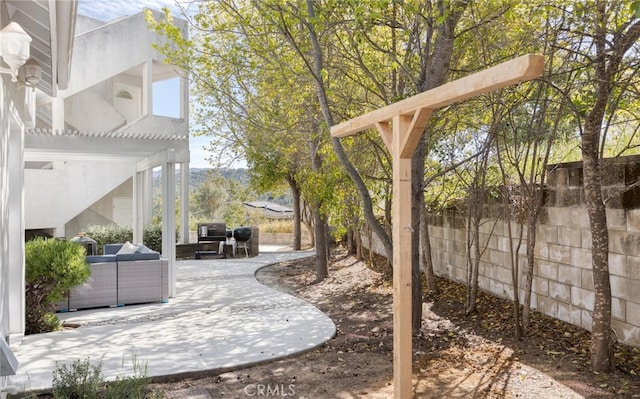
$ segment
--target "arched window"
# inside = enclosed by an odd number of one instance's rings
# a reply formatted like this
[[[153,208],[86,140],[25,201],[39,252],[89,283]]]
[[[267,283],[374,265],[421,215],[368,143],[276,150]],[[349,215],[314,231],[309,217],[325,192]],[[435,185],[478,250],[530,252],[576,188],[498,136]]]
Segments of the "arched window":
[[[127,91],[125,90],[121,90],[117,92],[116,96],[117,98],[121,98],[131,100],[133,99],[132,95]]]

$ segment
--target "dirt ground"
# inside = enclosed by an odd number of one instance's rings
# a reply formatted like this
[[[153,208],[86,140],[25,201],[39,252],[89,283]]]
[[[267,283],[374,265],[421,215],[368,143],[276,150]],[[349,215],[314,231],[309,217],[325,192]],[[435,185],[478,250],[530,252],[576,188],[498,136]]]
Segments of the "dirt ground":
[[[525,340],[513,339],[510,303],[482,294],[478,299],[478,313],[470,317],[464,317],[464,287],[441,279],[439,283],[442,295],[425,297],[422,334],[414,339],[413,385],[415,398],[640,398],[640,352],[638,348],[616,346],[616,371],[609,375],[598,375],[589,371],[589,333],[581,329],[536,313],[533,317],[529,337]],[[315,285],[314,259],[297,260],[264,268],[257,273],[260,281],[311,302],[332,318],[338,328],[336,337],[317,349],[294,357],[228,372],[153,384],[153,389],[164,393],[166,398],[224,398],[283,397],[312,399],[335,398],[358,398],[385,399],[393,397],[392,374],[392,286],[375,265],[370,266],[342,253],[335,253],[330,268],[330,277]]]

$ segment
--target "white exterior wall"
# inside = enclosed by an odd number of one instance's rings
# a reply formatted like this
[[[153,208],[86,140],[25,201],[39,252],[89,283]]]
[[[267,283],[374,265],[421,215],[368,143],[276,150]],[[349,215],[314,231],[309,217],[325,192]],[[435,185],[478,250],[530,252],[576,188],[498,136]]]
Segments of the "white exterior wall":
[[[31,123],[34,115],[33,101],[34,93],[16,87],[4,73],[0,78],[0,339],[5,341],[14,348],[20,343],[24,330],[24,230],[23,207],[23,152],[25,123]],[[8,384],[9,378],[0,377],[0,389]]]
[[[176,69],[161,63],[162,57],[150,45],[163,39],[148,29],[144,14],[140,13],[98,26],[93,20],[83,18],[80,33],[76,36],[72,64],[72,77],[70,87],[64,92],[65,102],[65,121],[71,128],[81,131],[104,131],[121,130],[135,133],[148,132],[160,135],[189,137],[188,119],[186,113],[181,119],[152,117],[152,109],[150,96],[152,82],[178,76]],[[131,104],[126,110],[121,109],[119,101],[115,96],[119,84],[131,87],[131,94],[138,97],[137,104]],[[182,87],[182,105],[188,102],[188,86]],[[151,80],[144,79],[148,72],[153,75]],[[182,29],[186,37],[186,24]],[[134,115],[138,115],[137,119],[131,120]],[[160,19],[160,13],[155,16]]]
[[[65,107],[64,116],[65,122],[76,130],[81,131],[85,131],[102,132],[115,130],[125,125],[126,121],[123,115],[114,108],[111,101],[111,94],[110,90],[101,93],[100,90],[92,88],[81,92],[65,100]],[[96,87],[106,86],[106,84]]]
[[[158,41],[158,36],[148,30],[143,13],[107,24],[82,17],[73,51],[70,87],[66,90],[58,90],[56,79],[61,79],[64,87],[65,77],[55,76],[51,82],[42,81],[39,85],[51,84],[54,89],[38,92],[39,112],[36,120],[36,96],[34,91],[18,88],[5,73],[0,76],[0,339],[9,343],[14,350],[20,344],[24,329],[24,239],[25,229],[56,228],[61,236],[66,223],[128,180],[135,172],[161,165],[170,167],[176,162],[188,162],[188,144],[187,83],[180,94],[184,113],[182,119],[160,118],[154,121],[150,105],[153,81],[179,76],[174,69],[161,63],[150,44]],[[28,29],[55,29],[58,17],[62,23],[56,33],[74,31],[62,11],[69,11],[62,7],[56,7],[57,14],[30,16]],[[132,85],[139,97],[139,103],[125,109],[114,106],[114,83]],[[44,34],[43,51],[45,65],[55,70],[67,61],[53,46],[65,42],[63,37],[54,38],[48,43]],[[38,164],[54,162],[54,170],[24,170],[25,160]],[[7,24],[9,14],[5,3],[0,1],[0,28]],[[5,397],[3,390],[11,380],[0,376],[0,399]],[[80,126],[80,132],[64,131],[74,124]],[[175,259],[171,250],[167,250],[171,268]],[[14,5],[26,5],[30,0],[15,1]],[[173,226],[175,221],[163,222],[164,228]],[[149,197],[149,204],[142,207],[145,215],[151,205]],[[132,189],[129,182],[127,192],[121,195],[126,197]],[[50,6],[59,6],[59,2],[45,2]],[[175,205],[166,204],[165,214]],[[58,97],[50,98],[46,93],[57,93]],[[175,282],[171,290],[175,294]],[[187,35],[185,22],[183,32]]]
[[[10,302],[9,291],[10,266],[9,259],[10,250],[9,245],[9,233],[7,227],[9,223],[9,170],[8,161],[9,157],[10,111],[9,105],[11,104],[8,95],[7,89],[4,83],[4,79],[0,78],[0,191],[0,337],[5,340],[9,335],[9,319],[10,311],[9,306]],[[6,378],[0,376],[0,388],[6,386]]]
[[[47,121],[39,121],[38,128],[69,129],[79,132],[79,137],[72,135],[29,134],[26,139],[29,161],[55,161],[53,170],[26,170],[27,229],[56,229],[55,236],[73,236],[77,231],[65,231],[64,226],[70,222],[75,228],[84,211],[133,176],[137,163],[151,157],[158,159],[168,150],[178,153],[181,161],[188,160],[188,118],[169,118],[143,113],[153,110],[150,105],[153,80],[177,76],[173,67],[163,65],[151,44],[160,40],[148,27],[143,13],[105,23],[81,16],[72,59],[70,87],[59,95],[65,99],[60,110],[64,115],[64,122],[54,126],[47,125]],[[137,102],[124,107],[116,96],[120,88],[129,89]],[[188,103],[188,87],[184,85],[180,94],[183,104]],[[133,192],[121,193],[125,197],[133,197]],[[116,138],[109,138],[110,132],[116,132]],[[51,120],[56,121],[55,108]],[[173,140],[182,136],[185,140]],[[53,159],[46,158],[53,154]]]
[[[140,66],[148,60],[159,57],[149,44],[158,36],[149,31],[143,14],[137,14],[128,18],[114,21],[106,24],[97,29],[87,31],[75,37],[74,50],[71,69],[73,76],[69,87],[66,91],[66,96],[72,95],[116,75],[123,73],[132,68]]]
[[[56,161],[52,170],[25,170],[25,206],[28,211],[25,216],[26,229],[56,229],[55,236],[74,236],[77,232],[65,232],[64,225],[75,217],[83,210],[88,208],[118,186],[130,178],[135,163],[131,161],[127,162],[121,161]]]

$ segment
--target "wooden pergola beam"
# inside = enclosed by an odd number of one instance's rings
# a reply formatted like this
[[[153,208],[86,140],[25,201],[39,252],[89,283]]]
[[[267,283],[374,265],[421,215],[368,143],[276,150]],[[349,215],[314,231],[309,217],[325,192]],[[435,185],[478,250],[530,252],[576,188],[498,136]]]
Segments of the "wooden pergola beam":
[[[355,134],[364,130],[375,127],[376,123],[391,121],[395,115],[413,115],[418,109],[425,108],[434,110],[481,94],[496,90],[513,84],[530,80],[540,76],[545,58],[541,55],[535,54],[528,54],[465,77],[456,80],[370,112],[331,127],[330,132],[333,137],[343,137]]]
[[[446,84],[331,127],[331,135],[335,137],[345,137],[375,127],[379,132],[392,157],[393,163],[393,194],[392,217],[393,255],[393,314],[394,398],[399,399],[412,398],[412,294],[411,245],[413,230],[411,223],[411,176],[412,172],[411,161],[430,116],[434,110],[475,96],[538,77],[543,70],[544,56],[529,54]]]

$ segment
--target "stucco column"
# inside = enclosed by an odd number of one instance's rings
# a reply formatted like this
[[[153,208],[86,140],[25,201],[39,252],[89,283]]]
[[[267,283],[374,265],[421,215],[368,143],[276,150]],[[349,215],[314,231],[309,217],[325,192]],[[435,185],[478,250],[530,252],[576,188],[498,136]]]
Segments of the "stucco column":
[[[152,224],[153,212],[153,169],[147,169],[142,172],[141,184],[142,186],[142,216],[143,226],[146,226]]]
[[[189,182],[190,178],[189,167],[189,162],[180,162],[180,169],[181,174],[180,183],[180,189],[181,197],[180,201],[181,207],[180,216],[181,220],[180,224],[181,228],[181,234],[180,242],[184,244],[189,243]]]
[[[153,64],[152,60],[148,60],[142,67],[143,68],[142,75],[142,111],[143,115],[152,115],[153,113]]]
[[[169,296],[174,297],[176,293],[175,256],[175,248],[176,244],[175,233],[176,229],[175,214],[175,152],[170,150],[167,153],[167,160],[162,165],[162,256],[168,260],[169,264],[169,270],[168,274],[169,284]]]
[[[7,228],[8,248],[8,272],[9,323],[10,345],[15,341],[19,341],[24,334],[25,326],[25,274],[24,215],[24,137],[22,129],[14,126],[10,130],[9,136],[8,169],[9,188],[8,193],[8,224]]]
[[[138,171],[134,167],[133,182],[133,219],[132,223],[133,235],[133,243],[143,243],[144,222],[143,218],[144,212],[144,205],[145,201],[144,192],[144,171]]]
[[[185,119],[188,123],[189,121],[189,81],[186,77],[180,77],[180,91],[182,99],[180,105],[180,118]]]
[[[65,108],[64,99],[62,96],[52,97],[51,106],[52,111],[51,118],[51,124],[52,130],[63,130],[65,125],[64,124],[64,118]]]

